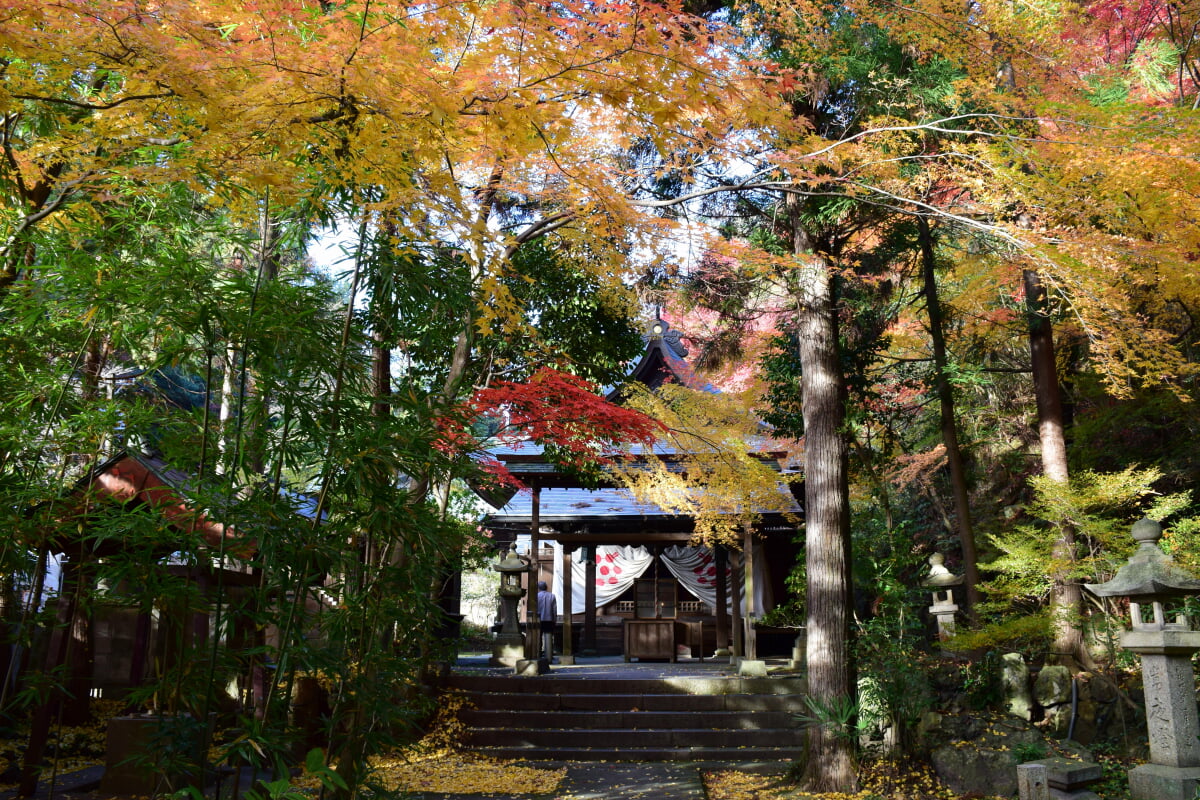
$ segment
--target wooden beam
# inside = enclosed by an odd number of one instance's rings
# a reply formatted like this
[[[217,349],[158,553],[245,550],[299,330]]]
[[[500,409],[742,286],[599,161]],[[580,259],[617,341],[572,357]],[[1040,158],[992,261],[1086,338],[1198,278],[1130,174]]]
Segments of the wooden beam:
[[[558,541],[566,545],[600,544],[619,545],[632,545],[645,544],[649,546],[667,544],[688,543],[692,537],[691,531],[619,532],[575,533],[569,534],[561,533],[547,537]]]

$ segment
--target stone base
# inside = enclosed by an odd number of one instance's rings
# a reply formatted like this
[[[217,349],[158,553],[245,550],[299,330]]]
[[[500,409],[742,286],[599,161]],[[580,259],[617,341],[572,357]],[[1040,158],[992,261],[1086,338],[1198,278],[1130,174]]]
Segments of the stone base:
[[[1102,770],[1099,764],[1060,757],[1052,757],[1033,761],[1028,763],[1041,764],[1046,770],[1046,779],[1049,786],[1053,789],[1059,789],[1065,791],[1079,791],[1102,778]]]
[[[743,659],[738,665],[738,675],[742,677],[767,677],[768,674],[765,661],[748,659]]]
[[[544,659],[521,659],[516,662],[514,671],[517,676],[528,677],[535,677],[539,675],[546,674],[550,672],[549,662]]]
[[[576,665],[576,660],[574,655],[560,655],[558,661],[559,665]]]
[[[1197,789],[1200,785],[1200,767],[1173,767],[1146,763],[1129,771],[1130,796],[1135,800],[1193,800],[1197,795]]]
[[[489,661],[490,666],[501,666],[514,667],[518,660],[525,658],[525,649],[524,640],[521,635],[509,636],[501,634],[496,640],[493,646],[493,653]]]

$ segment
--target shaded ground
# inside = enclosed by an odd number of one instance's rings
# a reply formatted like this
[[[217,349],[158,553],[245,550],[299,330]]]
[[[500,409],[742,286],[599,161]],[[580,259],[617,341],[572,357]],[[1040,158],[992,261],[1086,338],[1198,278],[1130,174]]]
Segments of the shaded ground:
[[[770,765],[736,762],[624,762],[616,763],[594,762],[526,762],[527,766],[551,770],[565,768],[566,776],[556,792],[536,795],[514,795],[494,793],[454,794],[426,792],[409,795],[416,800],[484,800],[488,798],[519,797],[535,800],[653,800],[706,800],[703,777],[705,771],[723,770],[756,771],[771,770],[781,775],[787,764]]]
[[[565,776],[556,791],[538,794],[501,792],[466,793],[414,792],[402,795],[410,800],[488,800],[494,798],[524,798],[531,800],[706,800],[702,773],[709,771],[735,770],[741,772],[782,774],[786,764],[760,764],[736,762],[650,763],[624,762],[620,763],[531,761],[522,766],[546,771],[565,770]],[[91,768],[61,776],[54,797],[66,800],[107,800],[113,796],[98,792],[97,787],[103,768]],[[43,782],[36,797],[45,800],[50,797],[49,786]],[[220,797],[231,797],[230,785],[226,784]],[[0,800],[7,800],[13,796],[13,791],[0,793]],[[496,783],[498,790],[502,788],[503,781],[499,772]],[[215,798],[217,792],[210,790],[207,796]]]

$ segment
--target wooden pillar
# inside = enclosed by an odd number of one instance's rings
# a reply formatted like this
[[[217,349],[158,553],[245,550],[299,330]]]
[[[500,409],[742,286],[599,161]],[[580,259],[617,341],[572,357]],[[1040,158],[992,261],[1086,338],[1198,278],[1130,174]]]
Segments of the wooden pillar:
[[[540,487],[535,485],[532,489],[530,562],[527,582],[526,605],[526,657],[530,660],[539,660],[541,648],[541,633],[537,605],[537,583],[540,572],[539,556],[540,552]]]
[[[561,570],[563,591],[563,607],[561,611],[563,620],[562,629],[562,652],[560,658],[560,664],[571,665],[575,663],[572,638],[573,630],[572,616],[573,606],[573,574],[572,555],[574,549],[569,550],[564,544],[562,548]]]
[[[69,623],[66,662],[67,667],[66,688],[60,720],[62,724],[69,726],[82,726],[91,722],[91,696],[94,668],[94,633],[92,601],[83,599],[95,597],[96,575],[96,562],[90,557],[85,560],[81,556],[71,602],[71,615]]]
[[[196,585],[200,607],[192,612],[191,642],[193,649],[199,651],[206,646],[209,637],[210,617],[210,578],[206,570],[195,571],[193,579]]]
[[[716,575],[716,647],[715,656],[729,656],[729,615],[728,582],[725,577],[728,569],[728,559],[726,547],[718,544],[713,547],[715,557]]]
[[[16,646],[21,626],[22,611],[15,589],[15,574],[7,574],[0,578],[0,727],[4,727],[3,710],[6,706],[10,677],[16,675]]]
[[[732,557],[732,612],[731,626],[732,630],[731,657],[739,658],[744,655],[743,645],[742,606],[741,591],[744,585],[741,570],[743,559],[736,552]]]
[[[131,686],[140,687],[145,680],[152,621],[151,611],[139,609],[136,620],[134,636],[133,650],[129,677]]]
[[[597,650],[596,635],[597,610],[596,605],[596,567],[597,545],[587,545],[584,549],[585,559],[585,605],[582,650],[583,654],[595,654]]]
[[[66,663],[77,596],[77,584],[80,578],[78,559],[72,558],[63,561],[56,607],[55,628],[50,637],[50,643],[43,668],[43,674],[52,675],[56,669]],[[47,694],[33,713],[27,745],[23,758],[22,771],[17,793],[17,797],[32,797],[35,793],[52,721],[61,699],[61,690],[48,680]]]
[[[744,622],[743,654],[746,659],[757,660],[755,621],[758,615],[758,611],[755,600],[754,581],[753,539],[751,526],[747,523],[744,527],[743,556],[743,567],[744,589],[746,600],[746,612]]]

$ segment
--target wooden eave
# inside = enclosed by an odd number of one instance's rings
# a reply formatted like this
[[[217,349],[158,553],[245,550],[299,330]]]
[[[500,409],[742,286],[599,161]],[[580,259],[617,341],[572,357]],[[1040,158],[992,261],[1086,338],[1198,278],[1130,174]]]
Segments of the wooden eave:
[[[77,482],[75,492],[53,512],[59,519],[77,517],[85,526],[88,513],[99,502],[109,502],[129,508],[145,506],[159,513],[177,530],[196,531],[207,545],[219,550],[223,544],[230,553],[243,556],[254,550],[254,544],[241,537],[230,527],[210,519],[204,513],[193,508],[183,493],[188,477],[185,473],[169,469],[161,460],[142,454],[125,451],[98,465]],[[122,550],[124,541],[114,539],[99,542],[93,553],[101,556]],[[63,537],[54,544],[65,552],[78,546],[80,539]]]

